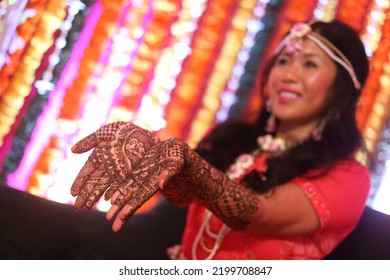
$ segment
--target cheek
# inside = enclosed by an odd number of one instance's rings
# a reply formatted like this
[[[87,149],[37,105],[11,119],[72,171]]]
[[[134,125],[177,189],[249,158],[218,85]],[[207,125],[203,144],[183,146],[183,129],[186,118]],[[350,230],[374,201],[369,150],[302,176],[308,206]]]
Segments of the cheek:
[[[278,72],[274,70],[271,70],[268,76],[267,83],[268,94],[271,95],[275,90],[275,84],[277,80]]]
[[[330,75],[326,73],[325,74],[321,74],[307,77],[306,82],[306,92],[308,93],[307,98],[308,96],[311,100],[313,98],[317,98],[323,100],[328,99],[329,95],[332,90],[334,79],[333,75]]]

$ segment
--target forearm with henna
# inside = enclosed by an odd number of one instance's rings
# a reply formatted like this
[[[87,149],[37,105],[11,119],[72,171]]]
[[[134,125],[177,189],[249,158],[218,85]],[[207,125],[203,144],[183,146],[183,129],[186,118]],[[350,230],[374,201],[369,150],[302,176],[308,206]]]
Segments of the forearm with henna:
[[[183,169],[181,175],[186,180],[187,184],[191,184],[191,190],[194,196],[201,202],[222,221],[227,225],[232,228],[239,230],[245,229],[250,222],[251,216],[255,214],[258,210],[258,200],[255,193],[250,189],[236,183],[228,178],[226,174],[211,165],[205,161],[197,154],[193,150],[188,150],[186,165]]]

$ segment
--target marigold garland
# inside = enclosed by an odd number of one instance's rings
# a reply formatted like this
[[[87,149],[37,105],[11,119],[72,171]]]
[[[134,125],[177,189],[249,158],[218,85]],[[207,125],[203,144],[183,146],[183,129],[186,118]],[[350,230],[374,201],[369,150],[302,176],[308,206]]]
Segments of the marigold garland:
[[[190,53],[190,42],[198,26],[199,19],[203,13],[206,5],[204,0],[195,3],[190,0],[184,0],[182,4],[181,8],[177,15],[177,20],[171,26],[171,33],[168,41],[158,60],[154,69],[153,78],[148,85],[148,89],[143,95],[141,103],[138,109],[134,114],[134,122],[144,127],[154,131],[160,130],[160,134],[165,133],[159,129],[165,127],[166,122],[164,118],[164,112],[166,105],[170,102],[172,90],[176,84],[176,80],[181,71],[183,61]],[[133,93],[130,87],[128,99],[135,101],[131,107],[131,112],[136,109],[134,106],[137,98],[133,98]],[[195,10],[199,12],[196,13],[190,13]]]
[[[388,7],[385,13],[383,28],[381,32],[382,34],[378,43],[377,48],[374,53],[371,59],[370,64],[371,67],[369,75],[362,93],[358,110],[357,115],[357,119],[360,129],[364,130],[370,113],[375,100],[376,95],[379,90],[379,84],[380,78],[383,72],[383,64],[386,62],[388,53],[390,48],[390,11]]]
[[[234,63],[246,63],[239,59],[239,52],[242,48],[244,39],[247,33],[247,27],[250,21],[257,21],[261,20],[254,15],[254,9],[263,10],[267,2],[249,1],[244,1],[240,1],[239,6],[232,18],[232,24],[230,28],[227,32],[226,38],[220,53],[216,61],[214,69],[209,78],[209,81],[206,86],[203,94],[201,107],[198,110],[193,121],[192,120],[188,141],[191,146],[195,146],[200,139],[214,122],[216,118],[216,114],[220,107],[221,101],[221,96],[227,86],[229,78],[233,75],[232,70],[239,68]],[[240,54],[243,56],[244,52]]]
[[[126,39],[129,59],[126,67],[122,71],[122,76],[127,77],[122,83],[118,89],[121,93],[117,100],[116,105],[113,109],[109,118],[111,122],[119,120],[123,120],[130,121],[133,115],[132,113],[133,105],[137,97],[132,91],[131,85],[129,83],[130,78],[133,74],[132,69],[133,62],[138,52],[140,44],[143,38],[140,34],[144,32],[145,26],[149,23],[151,10],[147,6],[145,1],[137,5],[133,5],[131,12],[131,17],[128,17],[125,22],[123,27],[127,33]]]
[[[346,23],[359,33],[361,32],[364,26],[365,19],[367,15],[367,10],[371,1],[372,0],[341,0],[339,3],[336,14],[336,18]]]
[[[259,89],[258,75],[262,72],[262,68],[268,59],[269,52],[273,51],[276,40],[279,40],[280,25],[284,18],[284,11],[290,8],[285,5],[291,2],[284,3],[283,1],[270,1],[267,6],[265,15],[261,18],[261,23],[264,27],[255,36],[254,44],[250,52],[250,56],[244,68],[244,72],[240,79],[238,88],[236,92],[237,102],[231,106],[228,116],[229,119],[245,118],[250,119],[253,117],[253,112],[258,112],[261,103]],[[301,1],[300,4],[304,4]]]
[[[137,106],[141,106],[141,101],[143,97],[148,95],[148,90],[151,80],[154,79],[153,72],[158,62],[161,58],[164,49],[169,41],[170,35],[170,30],[166,27],[171,25],[176,19],[180,9],[180,1],[176,0],[173,0],[164,2],[164,5],[160,4],[154,6],[152,14],[148,20],[149,21],[144,31],[143,40],[139,43],[138,52],[132,64],[132,68],[128,75],[128,77],[124,83],[126,92],[120,100],[118,105],[122,108],[126,108],[131,111],[133,116]]]
[[[38,68],[45,53],[52,44],[53,42],[53,35],[60,25],[65,16],[66,1],[64,0],[59,1],[55,0],[50,0],[47,4],[43,13],[35,34],[26,50],[26,51],[18,67],[15,72],[8,88],[4,94],[0,102],[0,146],[2,145],[4,138],[9,132],[11,127],[24,103],[25,98],[30,94],[32,85],[35,80],[35,72]]]
[[[20,25],[20,19],[26,14],[25,9],[27,4],[27,0],[20,0],[18,1],[0,1],[0,61],[0,70],[5,64],[10,63],[8,55],[14,53],[16,50],[25,46],[25,42],[18,36],[16,28]]]
[[[88,36],[90,32],[89,27],[91,26],[95,26],[96,15],[100,15],[100,1],[96,1],[96,3],[89,9],[82,14],[80,20],[77,16],[77,23],[72,25],[73,33],[70,32],[69,37],[72,37],[67,40],[67,46],[74,45],[71,49],[67,50],[66,56],[68,60],[67,64],[63,66],[63,71],[56,71],[57,80],[55,89],[51,91],[50,95],[58,101],[61,100],[59,103],[63,100],[63,95],[65,90],[68,86],[70,81],[73,77],[73,73],[68,72],[73,72],[74,66],[79,59],[79,55],[78,51],[85,48],[85,46],[88,42]],[[28,186],[32,188],[39,187],[37,188],[45,189],[48,185],[48,181],[46,176],[48,176],[45,171],[40,170],[41,164],[36,164],[33,168],[30,179]],[[49,152],[43,152],[42,152],[39,158],[39,161],[48,164],[55,157],[51,157]],[[31,178],[36,178],[37,174],[46,175],[38,177],[42,178],[41,185],[35,183],[39,182]],[[41,149],[55,152],[54,147],[46,146]],[[83,2],[87,4],[95,1],[96,0],[90,0],[88,3],[85,1]],[[56,110],[58,113],[60,104],[58,104]],[[91,20],[84,20],[88,16]],[[55,105],[58,102],[54,102]],[[31,182],[32,179],[34,183]]]
[[[371,57],[373,53],[377,50],[379,42],[383,34],[382,33],[383,26],[385,22],[386,16],[386,11],[389,7],[390,3],[385,4],[384,2],[371,1],[371,4],[365,13],[375,16],[367,17],[364,26],[360,35],[363,42],[366,48],[367,56]]]
[[[0,71],[0,98],[8,88],[10,81],[11,74],[13,75],[22,59],[22,55],[23,55],[30,41],[33,36],[39,22],[41,20],[42,14],[45,8],[45,5],[48,0],[37,0],[35,1],[28,1],[24,11],[31,10],[35,12],[34,16],[30,15],[25,21],[18,26],[16,32],[19,37],[24,41],[24,46],[15,52],[11,54],[8,53],[9,57],[9,63],[3,66]]]
[[[313,12],[313,16],[318,19],[324,21],[330,21],[334,19],[336,14],[338,3],[339,5],[339,0],[330,0],[328,1],[318,1],[317,5]]]
[[[2,172],[9,173],[17,168],[16,172],[10,174],[7,181],[9,185],[15,185],[39,196],[43,196],[46,188],[45,180],[33,183],[30,178],[23,174],[32,174],[30,177],[34,177],[37,172],[47,175],[45,170],[37,170],[36,161],[45,162],[55,165],[57,163],[52,161],[55,157],[49,156],[47,151],[45,152],[44,147],[48,138],[47,124],[52,122],[51,118],[53,109],[58,107],[53,105],[60,97],[57,91],[40,88],[40,92],[31,101],[31,103],[24,116],[21,123],[18,128],[13,139],[13,147],[8,153],[3,166],[8,168]],[[70,58],[70,54],[77,40],[85,18],[89,11],[89,9],[95,0],[89,0],[82,3],[71,2],[67,10],[67,16],[62,25],[54,46],[55,50],[47,59],[50,63],[40,78],[41,81],[46,80],[54,86],[56,86],[65,67]],[[26,134],[25,130],[34,129],[30,134]],[[38,188],[43,192],[37,192]],[[61,44],[66,41],[65,45]]]
[[[378,90],[373,101],[371,111],[363,131],[363,135],[365,140],[366,145],[371,154],[375,154],[377,150],[377,145],[380,138],[381,134],[390,115],[390,110],[389,112],[390,104],[390,58],[389,51],[390,45],[387,44],[386,60],[382,61],[382,65],[383,70],[378,80],[379,83]],[[383,31],[383,36],[386,37],[390,36],[390,25],[386,24]],[[390,11],[389,14],[390,17]]]
[[[165,130],[168,135],[183,139],[187,138],[188,129],[187,125],[191,120],[193,116],[193,112],[196,111],[208,77],[215,61],[215,57],[220,49],[225,35],[226,29],[229,24],[231,14],[237,6],[236,1],[226,0],[220,1],[214,0],[210,0],[201,20],[198,30],[193,39],[191,47],[193,51],[184,63],[182,73],[179,75],[176,86],[172,93],[172,99],[167,107],[165,116],[167,123]]]
[[[90,43],[91,48],[87,48],[84,53],[84,55],[79,64],[78,74],[71,87],[67,89],[63,102],[63,106],[58,117],[62,119],[74,120],[78,118],[80,108],[83,94],[88,84],[88,82],[94,70],[101,53],[107,41],[110,37],[112,29],[116,25],[116,20],[120,12],[122,5],[125,0],[117,1],[112,1],[102,0],[103,10],[100,19],[96,25]]]

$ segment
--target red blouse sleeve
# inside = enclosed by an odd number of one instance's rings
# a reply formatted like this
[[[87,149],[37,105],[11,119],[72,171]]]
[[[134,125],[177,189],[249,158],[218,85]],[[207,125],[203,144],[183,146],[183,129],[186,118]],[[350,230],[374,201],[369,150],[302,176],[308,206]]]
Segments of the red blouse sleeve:
[[[317,178],[310,178],[300,177],[293,180],[305,193],[315,209],[320,220],[321,224],[320,230],[333,228],[338,230],[349,232],[356,226],[363,212],[370,187],[370,177],[368,169],[356,161],[352,160],[346,160],[338,163],[325,175]]]

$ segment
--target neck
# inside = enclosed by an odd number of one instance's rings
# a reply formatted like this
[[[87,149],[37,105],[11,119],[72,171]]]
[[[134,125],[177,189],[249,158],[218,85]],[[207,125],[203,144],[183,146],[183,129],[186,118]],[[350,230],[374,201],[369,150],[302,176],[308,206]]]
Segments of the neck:
[[[304,124],[300,123],[289,123],[281,122],[278,127],[277,134],[276,132],[277,137],[284,139],[286,142],[287,146],[293,145],[297,143],[302,142],[310,138],[313,130],[316,127],[317,123],[312,123],[314,122]]]

